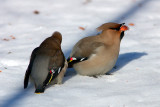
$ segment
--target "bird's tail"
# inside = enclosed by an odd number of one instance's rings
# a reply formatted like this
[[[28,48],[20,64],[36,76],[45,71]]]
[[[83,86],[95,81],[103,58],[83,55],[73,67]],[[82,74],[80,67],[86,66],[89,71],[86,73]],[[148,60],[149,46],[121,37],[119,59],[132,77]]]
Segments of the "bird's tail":
[[[40,85],[36,87],[35,93],[37,94],[44,93],[44,89],[46,89],[42,86]]]
[[[27,69],[24,79],[24,89],[27,88],[29,79],[30,71]]]

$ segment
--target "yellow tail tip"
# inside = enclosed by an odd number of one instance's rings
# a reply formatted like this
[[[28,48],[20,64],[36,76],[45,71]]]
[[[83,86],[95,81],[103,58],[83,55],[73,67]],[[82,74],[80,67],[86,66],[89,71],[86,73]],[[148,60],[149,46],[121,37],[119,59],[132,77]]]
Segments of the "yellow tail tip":
[[[71,60],[70,60],[69,63],[73,61]]]
[[[36,92],[38,93],[34,93],[37,94],[42,94],[40,92]]]

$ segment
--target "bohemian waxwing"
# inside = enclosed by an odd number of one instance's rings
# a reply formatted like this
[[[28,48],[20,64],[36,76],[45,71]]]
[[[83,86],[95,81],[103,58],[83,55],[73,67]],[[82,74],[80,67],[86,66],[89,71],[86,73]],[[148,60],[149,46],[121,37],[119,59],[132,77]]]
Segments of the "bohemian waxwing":
[[[44,40],[40,45],[40,46],[34,49],[31,55],[30,62],[25,74],[24,83],[24,88],[27,88],[28,84],[29,78],[32,80],[35,85],[36,91],[35,89],[35,93],[43,93],[45,89],[46,86],[50,84],[61,84],[65,73],[68,66],[67,61],[66,61],[63,53],[61,49],[61,45],[62,37],[60,33],[59,32],[55,32],[52,36]]]
[[[102,31],[101,33],[95,36],[92,36],[86,37],[77,42],[75,46],[74,46],[69,58],[67,59],[69,68],[73,67],[77,72],[78,74],[82,75],[93,76],[106,74],[108,72],[113,68],[117,60],[119,54],[120,46],[121,39],[122,39],[124,35],[124,31],[128,30],[128,27],[123,24],[125,23],[120,24],[116,23],[106,23],[97,28],[98,31]]]

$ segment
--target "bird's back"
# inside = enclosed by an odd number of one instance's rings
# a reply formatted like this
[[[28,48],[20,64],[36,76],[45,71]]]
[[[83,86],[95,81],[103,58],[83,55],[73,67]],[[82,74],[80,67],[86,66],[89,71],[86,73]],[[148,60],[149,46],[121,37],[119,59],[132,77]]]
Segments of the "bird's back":
[[[93,52],[94,54],[95,49],[100,46],[104,44],[100,42],[99,41],[99,37],[97,36],[89,36],[91,37],[87,37],[82,39],[77,43],[76,44],[73,49],[71,54],[70,55],[70,56],[75,57],[87,57],[91,55]]]

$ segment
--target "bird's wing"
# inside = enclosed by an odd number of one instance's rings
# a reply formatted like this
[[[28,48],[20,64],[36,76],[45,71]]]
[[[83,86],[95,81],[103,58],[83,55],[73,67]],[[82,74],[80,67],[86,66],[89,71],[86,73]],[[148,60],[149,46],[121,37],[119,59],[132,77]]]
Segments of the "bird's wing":
[[[54,80],[58,75],[61,71],[64,66],[65,60],[65,58],[63,52],[61,50],[57,50],[54,54],[54,55],[50,57],[49,65],[48,68],[49,72],[47,77],[43,84],[44,87],[48,85],[51,81],[55,81]]]
[[[74,46],[71,54],[70,57],[88,57],[95,52],[95,50],[99,47],[104,45],[104,42],[103,44],[100,40],[99,42],[99,37],[95,36],[89,36],[91,37],[87,37],[82,39]]]
[[[96,40],[91,38],[88,40],[87,40],[88,38],[84,39],[83,41],[83,39],[77,43],[73,49],[73,50],[69,58],[67,59],[68,63],[68,67],[70,68],[74,65],[73,64],[87,60],[91,55],[96,53],[96,49],[100,47],[105,45],[104,43],[97,41]]]
[[[26,71],[24,79],[24,88],[27,88],[30,74],[31,74],[31,72],[34,60],[36,56],[36,54],[39,49],[39,47],[38,47],[36,48],[32,51],[32,53],[30,58],[30,62]]]

